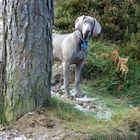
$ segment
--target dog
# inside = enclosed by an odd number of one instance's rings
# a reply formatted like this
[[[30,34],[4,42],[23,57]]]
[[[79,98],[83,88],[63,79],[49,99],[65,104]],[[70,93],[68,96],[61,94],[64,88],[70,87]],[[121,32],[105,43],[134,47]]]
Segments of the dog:
[[[75,72],[75,79],[76,93],[76,97],[83,97],[84,95],[80,88],[80,77],[81,71],[83,64],[84,59],[87,55],[88,51],[88,46],[89,38],[93,36],[93,37],[96,36],[101,33],[101,26],[100,24],[94,17],[82,15],[83,16],[78,17],[75,22],[75,31],[71,33],[67,34],[59,34],[53,33],[52,37],[53,53],[54,60],[57,60],[62,61],[63,71],[64,79],[65,95],[66,93],[67,97],[71,97],[69,86],[69,78],[70,66],[71,64],[75,64],[76,65]]]

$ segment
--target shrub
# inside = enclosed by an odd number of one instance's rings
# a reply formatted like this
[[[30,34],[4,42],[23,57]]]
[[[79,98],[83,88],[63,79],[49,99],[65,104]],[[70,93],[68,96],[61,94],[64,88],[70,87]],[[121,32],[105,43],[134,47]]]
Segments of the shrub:
[[[107,38],[116,42],[128,41],[129,40],[132,33],[136,33],[138,32],[139,22],[140,18],[138,10],[139,8],[138,0],[109,0],[111,1],[103,0],[56,0],[55,20],[55,28],[63,31],[64,33],[66,29],[68,32],[73,30],[74,24],[74,20],[80,15],[88,15],[95,16],[100,22],[103,28],[102,32],[102,36],[107,39]]]

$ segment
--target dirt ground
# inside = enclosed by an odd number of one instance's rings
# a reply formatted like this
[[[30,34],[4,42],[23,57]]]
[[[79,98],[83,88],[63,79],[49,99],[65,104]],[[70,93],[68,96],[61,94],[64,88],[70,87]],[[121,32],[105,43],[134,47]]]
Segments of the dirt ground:
[[[10,127],[2,131],[0,131],[0,140],[89,140],[91,139],[89,135],[87,134],[77,133],[71,130],[66,129],[62,120],[48,116],[47,117],[44,115],[36,113],[30,113],[32,114],[27,114],[22,117],[15,123],[13,127]]]

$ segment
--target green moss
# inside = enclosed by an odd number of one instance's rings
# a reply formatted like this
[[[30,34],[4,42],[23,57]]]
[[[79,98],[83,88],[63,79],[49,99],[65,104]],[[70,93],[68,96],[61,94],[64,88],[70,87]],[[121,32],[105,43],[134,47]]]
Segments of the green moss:
[[[40,80],[37,80],[34,87],[29,87],[25,88],[21,85],[22,83],[22,81],[20,79],[20,75],[18,71],[16,71],[13,77],[15,77],[9,81],[8,80],[7,87],[7,92],[10,91],[8,92],[10,93],[5,93],[5,105],[4,112],[7,122],[11,122],[11,120],[15,121],[17,118],[21,117],[24,113],[36,110],[45,104],[48,104],[45,102],[48,102],[50,97],[49,98],[49,94],[47,97],[48,91],[46,87],[44,87],[44,83]],[[7,95],[7,94],[11,94],[12,95]],[[30,81],[32,79],[31,77]]]
[[[0,97],[0,124],[2,124],[6,123],[6,121],[4,113],[4,106],[3,97]]]

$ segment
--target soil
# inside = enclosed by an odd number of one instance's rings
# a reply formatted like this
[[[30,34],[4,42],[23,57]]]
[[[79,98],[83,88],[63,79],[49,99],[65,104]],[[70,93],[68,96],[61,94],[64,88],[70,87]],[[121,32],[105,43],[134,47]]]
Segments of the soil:
[[[22,117],[15,123],[13,127],[10,127],[4,130],[1,130],[0,133],[0,140],[91,140],[90,135],[87,134],[77,133],[71,130],[66,129],[62,120],[48,116],[43,115],[35,112],[36,113],[30,113],[26,114]]]

